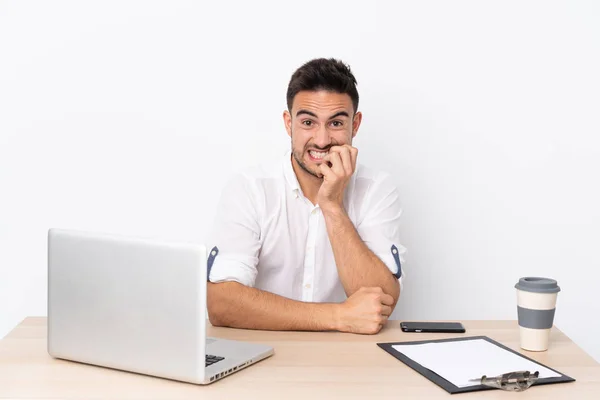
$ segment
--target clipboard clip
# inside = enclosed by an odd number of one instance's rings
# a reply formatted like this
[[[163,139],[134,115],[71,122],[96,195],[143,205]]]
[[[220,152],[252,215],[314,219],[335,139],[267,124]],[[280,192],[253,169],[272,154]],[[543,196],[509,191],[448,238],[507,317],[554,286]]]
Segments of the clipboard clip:
[[[485,375],[478,379],[471,379],[470,382],[477,382],[482,385],[508,391],[520,392],[527,389],[536,382],[539,376],[539,371],[532,373],[529,371],[514,371],[494,377],[488,377]]]

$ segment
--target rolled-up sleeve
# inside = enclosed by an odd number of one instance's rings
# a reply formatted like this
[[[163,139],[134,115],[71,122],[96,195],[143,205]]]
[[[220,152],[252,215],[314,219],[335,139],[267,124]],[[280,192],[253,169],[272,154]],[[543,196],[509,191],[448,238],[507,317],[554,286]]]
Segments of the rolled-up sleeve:
[[[375,183],[366,203],[364,217],[357,227],[358,234],[367,246],[388,268],[399,280],[402,286],[404,276],[404,255],[407,249],[400,243],[401,229],[400,221],[402,213],[398,189],[393,185],[389,176],[385,176],[380,182]]]
[[[216,255],[209,266],[209,281],[215,283],[229,281],[235,281],[250,287],[254,286],[257,274],[258,257],[260,250],[260,227],[256,205],[256,197],[247,178],[239,174],[226,185],[220,197],[208,242],[219,250],[212,253]]]

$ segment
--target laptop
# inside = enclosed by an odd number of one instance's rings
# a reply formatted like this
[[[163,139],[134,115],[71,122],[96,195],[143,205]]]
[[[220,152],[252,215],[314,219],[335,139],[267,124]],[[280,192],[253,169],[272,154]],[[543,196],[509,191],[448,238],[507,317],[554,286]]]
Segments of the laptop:
[[[195,244],[169,243],[143,239],[68,230],[50,229],[48,235],[48,354],[57,358],[197,384],[209,384],[249,366],[274,354],[273,348],[267,345],[206,337],[207,255],[205,246]]]

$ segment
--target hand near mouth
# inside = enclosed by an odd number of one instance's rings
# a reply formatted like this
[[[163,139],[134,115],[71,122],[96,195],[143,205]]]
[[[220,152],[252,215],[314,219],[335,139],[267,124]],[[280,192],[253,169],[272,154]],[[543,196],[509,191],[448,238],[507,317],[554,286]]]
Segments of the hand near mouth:
[[[317,202],[323,211],[343,209],[343,198],[345,189],[356,168],[356,162],[358,151],[359,150],[349,145],[344,145],[340,146],[335,146],[331,147],[328,154],[323,158],[323,162],[318,166],[323,176],[323,182],[317,195]]]

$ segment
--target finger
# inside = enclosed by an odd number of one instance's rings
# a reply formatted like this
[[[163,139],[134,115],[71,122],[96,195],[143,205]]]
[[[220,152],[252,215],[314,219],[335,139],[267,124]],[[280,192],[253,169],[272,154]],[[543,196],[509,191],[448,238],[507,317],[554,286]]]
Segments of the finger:
[[[322,160],[331,162],[331,169],[336,175],[341,177],[345,176],[345,172],[343,164],[341,159],[339,153],[330,151]]]
[[[383,293],[380,298],[382,304],[389,306],[393,305],[394,301],[394,299],[391,295]]]
[[[353,174],[354,170],[351,153],[351,146],[347,145],[341,146],[335,146],[330,149],[330,154],[335,153],[339,154],[340,158],[341,158],[344,169],[346,175],[349,176]]]
[[[353,174],[354,170],[350,152],[349,148],[345,146],[341,152],[340,151],[340,156],[347,176],[351,176]]]
[[[381,330],[383,325],[381,323],[377,322],[374,323],[369,325],[369,329],[368,327],[365,332],[367,334],[373,335],[376,334]]]
[[[350,151],[352,162],[352,170],[355,171],[356,169],[357,156],[358,154],[358,149],[350,146]]]
[[[325,163],[320,163],[319,168],[322,174],[324,179],[329,180],[335,180],[336,176],[329,166]]]
[[[379,324],[382,328],[386,325],[388,321],[388,317],[386,316],[382,316],[380,320]]]
[[[382,293],[382,289],[381,288],[377,286],[375,287],[371,287],[367,286],[367,287],[364,286],[359,289],[369,293]]]
[[[391,315],[392,311],[391,307],[386,305],[382,305],[381,315],[384,316],[389,317]]]

